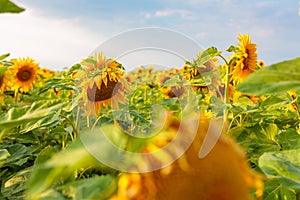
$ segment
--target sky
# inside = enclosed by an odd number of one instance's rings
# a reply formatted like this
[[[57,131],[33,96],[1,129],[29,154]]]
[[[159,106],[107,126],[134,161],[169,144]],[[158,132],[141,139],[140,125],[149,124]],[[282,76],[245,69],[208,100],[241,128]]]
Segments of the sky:
[[[0,54],[11,53],[10,58],[25,57],[29,56],[38,61],[41,67],[57,70],[69,67],[87,57],[100,45],[118,34],[135,29],[147,27],[158,27],[165,28],[179,32],[196,41],[203,49],[214,46],[221,50],[225,50],[231,45],[237,45],[237,38],[239,33],[250,35],[252,42],[258,44],[258,58],[264,60],[267,65],[300,56],[300,17],[298,13],[300,9],[300,0],[289,0],[285,1],[279,0],[192,0],[113,0],[109,1],[99,0],[11,0],[16,4],[27,9],[22,14],[0,14]]]

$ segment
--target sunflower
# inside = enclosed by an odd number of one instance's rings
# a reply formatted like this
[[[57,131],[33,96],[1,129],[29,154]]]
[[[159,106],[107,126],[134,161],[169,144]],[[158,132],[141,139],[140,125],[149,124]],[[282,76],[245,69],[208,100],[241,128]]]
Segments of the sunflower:
[[[246,77],[251,73],[255,71],[257,66],[256,64],[257,62],[257,55],[256,51],[257,49],[257,45],[252,43],[248,34],[242,35],[240,33],[238,39],[240,43],[238,46],[238,51],[234,54],[231,62],[232,70],[232,78],[235,80],[242,80]]]
[[[113,59],[108,59],[101,53],[100,53],[93,56],[89,57],[81,62],[83,68],[77,72],[76,78],[79,79],[82,91],[79,97],[83,99],[83,105],[86,111],[88,116],[92,115],[97,117],[99,115],[102,107],[108,108],[109,104],[112,103],[112,106],[116,108],[119,102],[124,102],[124,91],[125,83],[122,78],[124,73],[124,69],[122,65]]]
[[[141,174],[133,173],[127,173],[120,176],[117,194],[110,199],[113,200],[148,200],[152,199],[163,200],[199,199],[204,200],[214,200],[218,199],[229,200],[248,200],[252,199],[249,193],[250,188],[256,189],[256,197],[261,198],[263,191],[263,187],[262,176],[253,172],[248,165],[246,156],[243,150],[235,141],[225,134],[221,135],[211,152],[205,157],[200,159],[198,154],[208,130],[210,123],[207,117],[203,116],[199,121],[198,131],[191,145],[183,155],[170,165],[162,169],[151,172]],[[175,136],[179,127],[182,128],[186,127],[190,123],[171,121],[167,133],[171,138]],[[218,122],[214,122],[212,126],[219,126]],[[170,134],[170,132],[175,130],[175,134]],[[152,163],[157,160],[151,160]]]
[[[54,76],[55,72],[52,70],[50,70],[46,68],[39,68],[38,70],[38,74],[42,79],[47,80]]]
[[[5,75],[3,74],[4,75],[0,75],[0,92],[4,92],[6,89]]]
[[[189,62],[188,62],[182,67],[183,75],[186,80],[191,80],[197,78],[203,78],[200,76],[208,72],[215,72],[217,69],[218,63],[218,59],[216,58],[212,58],[206,62],[200,65],[198,65],[197,61],[201,60],[202,53],[201,51],[198,55],[197,60],[192,61],[191,63]]]
[[[0,93],[5,91],[7,89],[8,81],[6,75],[6,69],[7,71],[6,67],[0,65]]]
[[[186,91],[185,87],[179,85],[175,85],[175,86],[168,87],[166,93],[165,93],[167,98],[173,98],[175,97],[182,98],[186,92]]]
[[[35,83],[37,79],[38,63],[34,60],[30,58],[20,58],[18,59],[12,60],[13,64],[13,66],[11,66],[12,72],[11,70],[12,82],[12,89],[16,90],[20,89],[21,92],[26,92],[32,89],[33,88],[33,84]]]
[[[263,68],[265,65],[264,61],[263,60],[259,60],[257,63],[259,68]]]

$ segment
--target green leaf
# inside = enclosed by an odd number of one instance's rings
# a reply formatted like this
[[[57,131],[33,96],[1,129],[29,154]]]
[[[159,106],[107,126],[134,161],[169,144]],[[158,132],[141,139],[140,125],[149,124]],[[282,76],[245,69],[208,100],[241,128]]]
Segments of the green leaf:
[[[282,185],[277,181],[276,180],[272,180],[265,183],[264,200],[296,200],[296,192]]]
[[[76,169],[86,168],[91,166],[100,167],[107,170],[107,167],[105,167],[96,160],[87,150],[80,140],[76,140],[64,150],[54,155],[48,160],[44,163],[45,159],[41,158],[37,162],[32,173],[28,183],[27,197],[30,199],[39,198],[45,192],[50,189],[51,186],[66,180],[71,177],[74,173]],[[98,144],[93,141],[90,145],[94,148],[96,148]],[[84,136],[89,137],[89,133]]]
[[[0,168],[3,167],[7,167],[7,166],[11,167],[15,168],[13,167],[21,166],[25,164],[31,159],[35,156],[35,149],[33,149],[24,145],[20,144],[16,144],[12,145],[0,145],[0,149],[6,149],[9,153],[11,155],[0,164]]]
[[[26,183],[29,177],[30,171],[31,173],[31,168],[27,168],[25,169],[20,171],[14,175],[4,183],[2,188],[1,191],[3,195],[9,199],[24,199],[24,192],[26,187]]]
[[[182,85],[183,81],[181,80],[179,75],[175,75],[177,76],[174,76],[163,83],[163,87],[174,86],[178,86]]]
[[[267,127],[262,127],[262,132],[266,137],[266,138],[270,140],[275,141],[275,138],[278,132],[278,128],[276,124],[269,124],[267,125],[265,126]]]
[[[50,189],[41,194],[39,199],[42,200],[66,200],[66,199],[62,194],[57,191],[53,189]]]
[[[6,133],[3,131],[6,129],[17,127],[23,124],[37,120],[47,116],[52,115],[58,110],[62,108],[67,103],[61,103],[61,101],[59,100],[41,100],[43,101],[38,101],[33,103],[30,107],[14,108],[10,109],[4,117],[3,115],[1,119],[0,117],[0,127],[2,128],[2,132],[0,132],[0,140],[4,137]]]
[[[238,51],[238,47],[231,45],[226,51],[230,52],[234,52]]]
[[[82,68],[83,67],[79,64],[74,64],[68,71],[68,75],[70,75],[78,70]]]
[[[274,95],[286,92],[289,90],[300,90],[300,57],[295,59],[275,64],[256,71],[248,76],[243,82],[239,85],[238,90],[243,93],[248,94],[254,94],[263,95],[272,94]]]
[[[57,153],[57,152],[56,148],[51,146],[48,146],[44,148],[39,154],[36,159],[34,163],[36,165],[44,163],[48,160],[56,153]]]
[[[300,148],[300,136],[297,132],[297,130],[293,128],[290,128],[284,131],[281,131],[279,135],[276,137],[279,139],[277,139],[281,144],[282,148],[285,150],[291,149]]]
[[[214,57],[219,55],[221,54],[216,47],[211,47],[207,49],[202,52],[201,53],[199,57],[197,58],[196,63],[199,66],[203,65],[205,63]]]
[[[7,68],[6,67],[2,67],[0,62],[0,76],[1,76],[6,72]]]
[[[60,111],[56,112],[53,112],[46,116],[36,121],[36,120],[26,123],[20,132],[20,134],[23,134],[36,129],[49,126],[59,121],[59,119]]]
[[[24,11],[25,9],[18,6],[12,2],[8,0],[0,0],[0,13],[19,13]]]
[[[0,60],[3,60],[9,56],[10,56],[10,53],[8,53],[6,54],[0,55]],[[0,1],[1,3],[1,0]]]
[[[281,184],[289,188],[294,188],[292,189],[300,190],[300,175],[299,177],[300,171],[300,149],[296,149],[298,150],[289,150],[277,152],[268,152],[263,154],[259,159],[259,166],[263,172],[267,175],[267,177],[279,180]]]
[[[78,181],[73,181],[66,184],[58,188],[58,190],[62,192],[62,194],[71,198],[75,200],[90,199],[104,200],[109,199],[109,198],[115,191],[117,187],[117,183],[116,178],[108,175],[106,176],[95,176],[91,178],[87,179],[83,179]]]
[[[12,155],[6,150],[8,149],[0,149],[0,166],[3,162],[4,161],[9,157]]]

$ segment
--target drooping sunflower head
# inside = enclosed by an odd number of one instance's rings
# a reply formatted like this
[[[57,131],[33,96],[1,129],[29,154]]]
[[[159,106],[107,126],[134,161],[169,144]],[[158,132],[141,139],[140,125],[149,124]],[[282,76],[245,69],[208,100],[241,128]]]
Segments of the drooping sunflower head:
[[[186,62],[186,63],[182,68],[183,73],[183,77],[187,80],[200,79],[202,78],[202,75],[208,72],[213,72],[217,70],[218,63],[218,59],[214,57],[205,62],[202,61],[203,53],[204,52],[199,52],[197,56],[197,59],[192,61],[193,62]]]
[[[239,33],[238,41],[239,39],[238,51],[233,55],[232,64],[232,78],[238,80],[242,80],[251,73],[255,71],[257,67],[257,55],[256,51],[257,49],[257,45],[251,42],[251,40],[248,34],[243,35]]]
[[[34,60],[30,58],[21,58],[13,60],[12,59],[13,65],[12,67],[11,65],[12,73],[12,83],[13,81],[12,89],[16,90],[20,89],[21,92],[26,92],[32,89],[34,84],[35,83],[37,79],[38,63]]]
[[[103,105],[106,109],[110,103],[115,107],[117,107],[119,102],[124,102],[124,86],[122,77],[124,73],[124,69],[122,65],[113,59],[108,59],[101,53],[89,57],[81,62],[81,65],[84,67],[78,71],[77,76],[80,82],[80,87],[82,88],[82,92],[80,96],[83,100],[84,107],[87,112],[87,115],[91,115],[98,116],[100,112]],[[114,98],[112,101],[112,96]]]

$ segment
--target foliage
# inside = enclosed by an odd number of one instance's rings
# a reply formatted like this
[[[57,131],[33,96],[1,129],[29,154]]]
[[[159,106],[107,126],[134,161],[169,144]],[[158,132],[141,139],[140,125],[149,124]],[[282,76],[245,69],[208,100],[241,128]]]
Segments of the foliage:
[[[233,54],[227,59],[222,56],[223,52],[213,47],[199,53],[194,60],[186,62],[181,69],[155,70],[151,67],[140,67],[134,71],[125,73],[124,78],[127,82],[123,84],[125,102],[119,103],[117,108],[110,104],[102,107],[98,116],[88,116],[81,93],[85,92],[78,83],[78,74],[85,69],[83,64],[76,64],[68,69],[58,72],[40,68],[32,89],[26,92],[10,87],[9,81],[4,78],[5,88],[0,83],[0,199],[108,199],[115,194],[118,189],[120,171],[112,168],[98,161],[85,146],[97,150],[99,143],[94,142],[98,138],[90,132],[100,130],[119,148],[134,152],[140,151],[156,142],[160,144],[169,140],[168,131],[161,131],[168,122],[163,114],[170,115],[177,120],[184,116],[184,112],[192,110],[200,111],[208,117],[219,118],[225,113],[228,124],[228,134],[240,144],[247,154],[249,163],[253,170],[265,177],[265,181],[263,199],[299,199],[300,187],[300,163],[299,100],[300,58],[275,64],[261,68],[255,66],[255,71],[249,71],[244,80],[235,80],[232,74],[237,74],[234,63],[240,61],[237,55],[240,55],[241,47],[231,46],[226,50]],[[13,73],[14,65],[8,54],[0,56],[0,78]],[[1,12],[21,12],[9,1],[0,0]],[[115,158],[118,154],[103,142],[100,153],[108,158]],[[97,77],[105,77],[102,71],[98,71]],[[160,159],[169,158],[164,155]],[[1,7],[6,3],[7,7]]]

